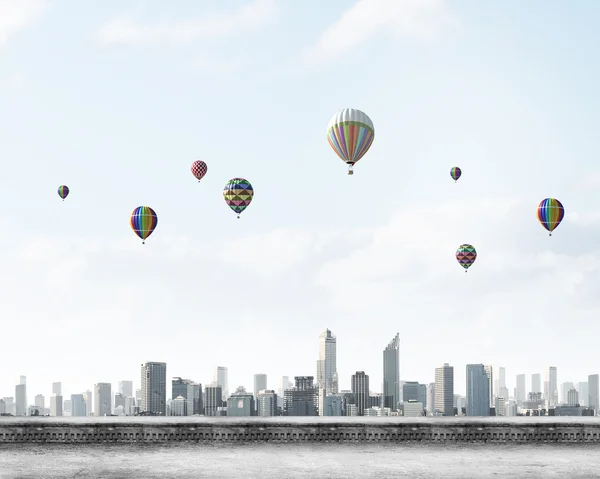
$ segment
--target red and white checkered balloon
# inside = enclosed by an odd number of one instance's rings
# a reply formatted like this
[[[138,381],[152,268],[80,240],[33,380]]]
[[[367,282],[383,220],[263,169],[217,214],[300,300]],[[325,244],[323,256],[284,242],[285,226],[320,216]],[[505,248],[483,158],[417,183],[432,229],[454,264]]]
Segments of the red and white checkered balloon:
[[[199,181],[206,175],[207,171],[207,166],[205,162],[199,160],[192,163],[191,170],[192,173]]]

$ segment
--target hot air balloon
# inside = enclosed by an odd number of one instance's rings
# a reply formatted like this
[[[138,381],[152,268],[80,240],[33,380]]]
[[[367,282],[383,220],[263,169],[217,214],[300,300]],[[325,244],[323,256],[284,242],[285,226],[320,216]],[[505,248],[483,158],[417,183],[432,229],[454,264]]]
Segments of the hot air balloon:
[[[546,198],[540,202],[537,212],[538,220],[545,229],[549,231],[549,236],[552,236],[552,231],[558,227],[564,216],[564,208],[561,202],[554,198]]]
[[[193,175],[197,178],[198,182],[206,175],[207,171],[207,166],[205,162],[198,160],[192,163],[191,167],[191,171]]]
[[[367,152],[373,143],[374,137],[374,127],[372,121],[364,112],[354,109],[344,109],[333,116],[329,122],[327,129],[327,138],[329,143],[336,153],[343,161],[349,165],[348,175],[353,175],[353,165],[359,161]]]
[[[240,218],[240,214],[249,206],[253,198],[253,187],[248,180],[241,178],[233,178],[226,184],[223,192],[224,198],[227,204],[237,215],[238,219]]]
[[[145,240],[150,236],[157,226],[157,216],[154,210],[147,206],[140,206],[133,210],[130,220],[130,225],[133,230],[142,240],[142,244],[145,244]]]
[[[456,252],[456,258],[460,265],[464,268],[466,273],[468,269],[474,263],[477,257],[477,253],[475,249],[472,245],[467,244],[463,244],[459,246]]]
[[[60,187],[59,185],[58,192],[59,195],[63,200],[68,196],[69,192],[69,188],[65,185],[61,185]]]
[[[462,173],[460,168],[458,167],[453,167],[452,169],[451,167],[450,173],[451,177],[457,182],[459,178],[460,178]]]

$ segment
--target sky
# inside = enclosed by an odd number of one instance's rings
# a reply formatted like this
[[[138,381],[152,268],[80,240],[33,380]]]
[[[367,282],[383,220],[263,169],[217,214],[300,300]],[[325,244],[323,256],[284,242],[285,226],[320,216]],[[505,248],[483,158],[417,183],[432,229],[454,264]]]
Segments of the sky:
[[[510,392],[519,373],[543,373],[550,365],[558,367],[558,383],[583,381],[600,370],[596,352],[600,313],[600,171],[598,160],[600,145],[600,67],[598,61],[600,2],[547,0],[484,2],[473,0],[343,0],[291,2],[280,0],[179,0],[108,0],[94,3],[71,0],[0,0],[0,185],[6,199],[0,206],[0,244],[4,274],[0,275],[0,396],[12,396],[20,375],[27,375],[29,404],[35,394],[51,395],[51,382],[62,381],[64,396],[94,388],[93,383],[132,380],[138,389],[142,361],[167,361],[168,374],[210,384],[216,366],[228,366],[230,391],[240,384],[252,390],[254,373],[267,373],[269,388],[278,388],[280,376],[316,375],[318,335],[328,327],[337,337],[337,364],[341,388],[346,389],[355,370],[367,372],[374,392],[381,390],[383,348],[400,333],[400,379],[433,383],[435,368],[446,362],[455,367],[455,393],[465,395],[465,364],[480,363],[504,366]],[[344,107],[366,111],[375,125],[375,141],[352,175],[326,142],[328,119]],[[222,188],[231,177],[248,178],[255,190],[254,200],[239,220],[223,201]],[[546,197],[558,198],[565,206],[565,219],[550,238],[536,218],[537,204]],[[129,216],[141,204],[156,210],[159,224],[144,246],[129,226]],[[462,242],[474,245],[479,256],[466,275],[454,253]],[[199,158],[208,164],[208,175],[198,184],[189,165]],[[63,203],[56,191],[64,183],[72,192]],[[464,171],[457,184],[449,176],[453,165]]]

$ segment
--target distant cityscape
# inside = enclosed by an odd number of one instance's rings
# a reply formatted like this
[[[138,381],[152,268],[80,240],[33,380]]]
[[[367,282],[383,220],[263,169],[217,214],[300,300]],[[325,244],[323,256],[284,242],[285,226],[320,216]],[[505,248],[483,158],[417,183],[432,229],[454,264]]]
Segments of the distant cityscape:
[[[318,356],[315,376],[295,376],[293,383],[287,375],[280,378],[277,390],[267,388],[267,374],[255,374],[252,392],[239,385],[230,395],[227,368],[220,366],[215,369],[212,383],[203,387],[202,383],[179,377],[172,377],[168,399],[167,364],[163,362],[146,362],[141,365],[140,388],[134,390],[133,380],[121,380],[115,392],[111,383],[99,382],[90,390],[64,397],[62,382],[52,383],[52,394],[48,404],[44,395],[36,394],[32,405],[28,402],[26,376],[21,376],[13,396],[0,398],[0,415],[7,416],[167,416],[403,416],[409,417],[432,416],[595,416],[600,408],[599,374],[588,375],[588,382],[563,382],[559,390],[556,366],[548,366],[542,382],[542,373],[532,374],[528,389],[526,374],[516,374],[516,386],[510,394],[505,381],[505,368],[481,364],[467,364],[465,396],[454,393],[454,367],[446,363],[435,369],[434,382],[400,381],[400,339],[398,333],[383,350],[383,380],[381,393],[371,392],[368,373],[357,371],[351,377],[351,390],[339,390],[336,357],[337,339],[328,328],[318,337]]]

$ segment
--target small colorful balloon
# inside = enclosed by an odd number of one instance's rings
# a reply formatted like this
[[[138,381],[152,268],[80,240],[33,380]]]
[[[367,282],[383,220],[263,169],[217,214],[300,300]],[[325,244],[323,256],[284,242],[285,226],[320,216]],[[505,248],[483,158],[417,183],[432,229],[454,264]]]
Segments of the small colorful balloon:
[[[458,262],[465,270],[465,272],[472,266],[475,261],[477,257],[477,253],[475,249],[472,245],[467,244],[463,244],[458,247],[456,254],[456,258]]]
[[[537,211],[538,222],[549,232],[549,236],[552,236],[552,232],[558,227],[564,217],[564,208],[562,204],[558,199],[552,198],[546,198],[540,202]]]
[[[371,146],[374,140],[374,127],[373,123],[366,113],[356,109],[344,109],[336,114],[331,118],[327,127],[327,138],[330,145],[338,156],[349,166],[348,175],[353,175],[353,167],[367,152]]]
[[[191,167],[191,171],[195,178],[200,182],[201,179],[206,175],[207,171],[207,166],[205,162],[203,161],[197,160],[192,163]]]
[[[62,199],[64,202],[64,200],[69,194],[69,188],[65,185],[60,185],[58,189],[58,193],[59,195]]]
[[[452,169],[451,167],[450,173],[451,177],[457,182],[459,178],[460,178],[462,173],[460,168],[458,167],[453,167]]]
[[[140,206],[133,210],[130,220],[130,225],[136,235],[142,239],[142,244],[145,244],[145,240],[153,233],[157,225],[157,216],[154,210],[147,206]]]
[[[240,218],[240,214],[250,205],[254,194],[252,185],[246,179],[240,178],[233,178],[226,184],[223,192],[224,198],[227,204],[237,215],[238,219]]]

